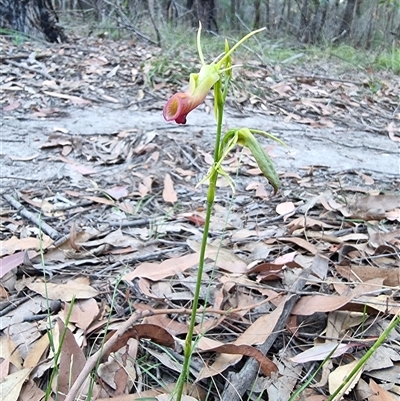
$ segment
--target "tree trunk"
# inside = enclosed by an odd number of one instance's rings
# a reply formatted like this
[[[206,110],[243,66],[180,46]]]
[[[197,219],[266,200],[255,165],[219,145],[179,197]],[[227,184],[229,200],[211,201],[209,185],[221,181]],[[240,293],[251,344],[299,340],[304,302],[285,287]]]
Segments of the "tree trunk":
[[[172,0],[168,0],[164,3],[163,8],[164,14],[168,23],[172,25],[176,26],[176,21],[178,17],[178,11],[175,2]]]
[[[260,28],[260,18],[261,12],[260,8],[261,4],[261,0],[254,0],[254,16],[253,29],[255,29],[255,30]]]
[[[277,28],[279,32],[281,30],[285,27],[283,26],[286,25],[284,19],[284,13],[286,8],[287,2],[287,0],[283,0],[281,7],[281,9],[279,13],[279,19],[277,24]]]
[[[347,0],[347,2],[342,20],[342,22],[340,26],[339,33],[342,37],[342,38],[351,36],[352,24],[353,22],[354,12],[357,5],[357,0]],[[345,32],[345,34],[342,33]]]
[[[300,32],[304,33],[308,25],[308,9],[309,7],[308,0],[303,0],[302,3],[302,5],[300,11],[300,15],[299,32]]]
[[[371,47],[373,39],[373,35],[375,31],[376,19],[376,17],[378,13],[378,2],[376,1],[374,5],[371,8],[371,12],[367,35],[366,42],[366,48],[368,49]]]
[[[265,4],[266,12],[266,27],[268,31],[271,31],[271,21],[270,4],[270,0],[266,0]]]
[[[8,29],[20,32],[27,35],[43,39],[52,42],[63,42],[67,40],[62,28],[58,24],[58,17],[50,0],[0,0],[0,27],[3,29]]]
[[[231,23],[231,27],[233,30],[237,30],[239,26],[238,25],[238,19],[236,15],[239,4],[239,0],[231,0],[230,3],[230,7]]]
[[[328,0],[321,0],[318,4],[310,27],[310,43],[315,43],[321,40],[322,36],[322,31],[325,24],[326,18],[329,2]]]
[[[186,6],[189,12],[191,11],[193,18],[193,25],[198,27],[198,21],[200,20],[204,29],[208,31],[213,31],[218,32],[218,27],[216,17],[216,13],[215,0],[188,0]]]

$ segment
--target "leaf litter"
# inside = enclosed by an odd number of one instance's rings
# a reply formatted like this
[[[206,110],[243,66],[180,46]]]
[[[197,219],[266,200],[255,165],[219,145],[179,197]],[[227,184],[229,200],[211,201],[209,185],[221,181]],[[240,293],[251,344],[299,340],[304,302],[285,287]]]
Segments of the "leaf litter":
[[[23,209],[4,202],[1,214],[1,371],[0,391],[8,401],[27,398],[41,400],[46,387],[52,385],[54,399],[70,399],[74,383],[84,380],[75,394],[83,396],[89,392],[89,372],[96,367],[91,399],[132,399],[148,396],[166,400],[177,379],[182,361],[182,348],[190,310],[204,216],[204,187],[195,187],[208,170],[211,154],[210,146],[201,144],[195,136],[177,141],[173,126],[168,132],[131,128],[76,137],[60,126],[38,146],[39,153],[17,161],[27,163],[42,158],[67,170],[69,179],[22,185],[10,193]],[[391,317],[400,311],[400,223],[399,180],[383,181],[362,172],[329,172],[322,166],[309,166],[299,171],[282,173],[283,189],[275,196],[265,183],[254,159],[233,149],[224,167],[236,181],[233,199],[228,185],[220,181],[211,230],[196,330],[198,340],[191,364],[194,385],[187,387],[186,399],[204,399],[207,390],[213,399],[226,399],[225,382],[230,375],[240,373],[250,359],[255,361],[259,370],[251,388],[240,389],[240,381],[232,383],[243,394],[250,390],[262,399],[288,399],[313,369],[337,346],[336,352],[305,391],[306,399],[326,399],[383,331]],[[174,77],[163,76],[164,83],[151,86],[150,69],[160,50],[123,42],[118,46],[109,46],[101,40],[79,39],[74,48],[66,44],[47,49],[28,44],[24,52],[1,39],[10,57],[19,53],[18,65],[3,64],[8,79],[1,82],[3,108],[8,118],[57,119],[69,112],[68,105],[88,107],[104,102],[125,107],[159,109],[176,84]],[[381,90],[370,96],[367,77],[330,80],[289,69],[270,76],[260,67],[258,81],[266,96],[259,98],[244,78],[235,95],[242,102],[232,106],[255,112],[266,112],[313,127],[361,127],[372,132],[386,133],[395,144],[399,138],[398,116],[392,121],[400,82],[384,79]],[[397,327],[345,390],[347,399],[389,400],[400,399],[399,331]],[[49,73],[44,74],[24,71],[25,57],[36,67],[38,58]],[[301,290],[292,291],[304,272],[309,273]],[[266,354],[259,350],[275,334],[276,338]],[[93,355],[107,346],[97,364],[90,365]],[[61,355],[56,369],[55,351],[62,340]],[[55,66],[70,71],[68,82]],[[287,311],[287,300],[296,297],[295,306]],[[46,232],[37,221],[46,222],[53,231]],[[136,94],[136,101],[124,97],[128,90]],[[48,379],[55,368],[57,377],[51,385]],[[48,330],[53,338],[55,350],[50,346]],[[83,57],[89,45],[96,50]],[[41,218],[34,221],[23,210]],[[283,313],[291,317],[280,323]]]

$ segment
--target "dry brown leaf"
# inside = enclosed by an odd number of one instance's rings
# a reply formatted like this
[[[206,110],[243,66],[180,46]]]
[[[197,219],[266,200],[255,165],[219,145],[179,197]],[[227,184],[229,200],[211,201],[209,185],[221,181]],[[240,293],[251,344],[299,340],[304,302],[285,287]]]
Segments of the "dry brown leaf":
[[[198,215],[195,213],[183,213],[182,216],[185,219],[193,223],[198,226],[204,226],[205,222],[204,218],[203,217]]]
[[[288,217],[292,216],[295,212],[296,211],[296,207],[293,202],[283,202],[285,203],[278,204],[276,208],[276,211],[279,215],[284,216],[284,221],[286,221]]]
[[[7,376],[4,380],[0,382],[0,393],[2,396],[2,401],[18,401],[19,399],[22,386],[29,376],[33,368],[25,368],[18,371]]]
[[[123,198],[127,197],[129,193],[127,189],[127,186],[116,186],[109,189],[104,190],[102,191],[111,197],[116,200],[121,200],[119,199]]]
[[[311,228],[315,227],[328,228],[335,228],[335,226],[325,223],[319,220],[314,219],[308,216],[301,216],[297,218],[288,223],[288,227],[298,228],[301,227],[306,228],[304,227]],[[331,211],[331,208],[327,209]]]
[[[187,333],[188,329],[188,325],[172,319],[166,315],[155,315],[147,317],[143,320],[144,323],[149,324],[158,325],[156,326],[164,327],[171,335],[175,336]]]
[[[96,196],[85,196],[82,198],[89,200],[90,200],[97,203],[108,205],[115,205],[115,201],[110,199],[98,197]]]
[[[174,188],[173,182],[170,175],[167,173],[164,180],[164,187],[162,195],[165,202],[174,203],[177,201],[177,196],[176,192]]]
[[[374,380],[370,379],[369,384],[370,389],[374,392],[374,395],[368,397],[368,401],[396,401],[396,398],[390,393],[377,384]]]
[[[273,330],[282,312],[285,302],[280,302],[277,308],[269,314],[263,315],[254,322],[245,332],[240,335],[234,343],[236,345],[251,345],[262,344],[266,340]],[[197,378],[197,381],[220,373],[230,366],[235,364],[241,360],[242,356],[238,355],[221,354],[216,359],[212,365],[206,366],[202,369]]]
[[[74,383],[84,367],[86,363],[86,359],[83,352],[76,342],[74,336],[68,327],[65,326],[61,319],[57,319],[58,338],[58,342],[63,338],[61,349],[60,361],[58,371],[58,378],[53,381],[53,389],[58,395],[57,399],[63,401],[68,393],[72,383]],[[64,330],[65,332],[65,336],[63,336]],[[82,396],[85,392],[83,390]]]
[[[271,89],[276,92],[281,96],[288,96],[288,94],[287,93],[292,91],[292,89],[290,85],[286,82],[285,81],[281,81],[281,82],[275,84],[271,86]]]
[[[269,377],[274,372],[278,370],[277,366],[267,357],[264,355],[257,349],[248,345],[225,344],[217,347],[209,350],[209,351],[235,355],[238,354],[244,356],[248,356],[253,358],[260,364],[260,369],[265,376]]]
[[[41,281],[31,282],[33,283],[27,282],[26,285],[28,288],[46,298],[53,300],[61,300],[66,302],[70,302],[74,297],[77,299],[85,299],[92,298],[98,295],[98,291],[93,288],[88,284],[90,280],[86,279],[87,284],[81,280],[71,280],[64,284],[48,283]]]
[[[7,240],[3,241],[0,241],[0,256],[9,255],[13,254],[17,251],[20,251],[32,249],[37,250],[42,249],[46,249],[53,242],[50,237],[43,234],[41,239],[32,237],[28,237],[19,239],[17,237],[13,236]]]
[[[139,324],[135,325],[131,328],[118,337],[118,339],[108,351],[102,354],[102,361],[106,360],[111,352],[117,351],[123,347],[127,345],[129,339],[132,338],[138,340],[142,338],[150,339],[157,344],[172,348],[176,347],[175,346],[175,341],[171,334],[164,328],[153,324]],[[111,332],[107,336],[108,340],[115,332]]]
[[[216,266],[231,273],[246,273],[247,269],[247,264],[241,259],[234,254],[231,250],[225,249],[219,246],[208,244],[206,251],[206,257],[214,261],[215,261]],[[201,247],[201,243],[193,240],[188,239],[187,243],[192,250],[199,252]]]
[[[49,346],[49,337],[47,333],[46,332],[39,340],[35,342],[33,346],[30,350],[26,358],[25,358],[23,366],[29,368],[35,368],[41,359],[45,352]]]
[[[87,166],[75,163],[74,161],[62,156],[60,156],[59,159],[70,166],[70,168],[78,172],[83,175],[88,175],[93,174],[97,172],[98,171],[90,166]]]
[[[15,343],[10,339],[8,335],[0,336],[0,359],[3,359],[14,365],[18,370],[22,368],[22,359]],[[7,376],[8,372],[8,367],[3,377]]]
[[[311,254],[316,255],[318,251],[317,247],[309,242],[302,238],[296,237],[281,237],[277,240],[284,242],[291,242],[306,250],[311,253]]]
[[[43,401],[45,398],[45,392],[39,388],[33,380],[27,380],[29,381],[25,382],[22,388],[20,393],[19,400],[17,401]],[[49,401],[53,401],[53,397],[48,397],[47,400]]]
[[[332,395],[345,380],[349,375],[358,363],[358,360],[355,360],[350,363],[345,365],[340,366],[330,373],[329,378],[329,393]],[[337,396],[332,401],[337,401],[342,399],[343,395],[348,394],[357,383],[361,376],[363,369],[361,368],[353,377]]]
[[[389,123],[386,129],[388,132],[390,139],[395,142],[400,142],[400,128],[396,127],[395,123],[393,121]],[[397,133],[397,137],[396,135]]]
[[[376,278],[380,278],[384,279],[383,284],[387,286],[394,287],[400,286],[400,272],[398,267],[383,269],[379,267],[369,266],[346,266],[336,265],[335,270],[345,279],[350,281],[363,282]]]
[[[75,323],[75,325],[85,331],[99,314],[99,308],[97,302],[92,298],[81,300],[77,299],[72,306],[72,311],[70,311],[71,304],[66,303],[64,306],[64,311],[67,315],[70,312],[70,321],[71,323]]]
[[[55,97],[63,99],[70,100],[73,104],[80,105],[90,105],[91,103],[91,101],[81,98],[76,96],[58,93],[48,91],[44,91],[42,92],[46,94],[49,96]]]
[[[165,383],[164,387],[154,388],[149,390],[141,391],[138,393],[121,395],[110,398],[105,398],[97,399],[97,401],[121,401],[148,400],[153,399],[157,396],[165,394],[165,391],[170,391],[169,398],[176,387],[176,382],[168,385]],[[206,398],[206,393],[201,387],[194,384],[185,384],[184,389],[184,394],[190,394],[191,396],[195,396],[195,400],[200,401],[204,401]]]
[[[29,261],[30,257],[29,256],[30,253],[32,256],[37,253],[36,252],[32,252],[28,253],[26,251],[22,251],[11,255],[5,256],[0,259],[0,279],[13,269],[19,266],[27,260]]]
[[[155,281],[161,280],[165,278],[173,276],[197,265],[199,261],[199,253],[194,253],[179,257],[167,259],[160,264],[154,263],[150,263],[146,262],[139,265],[133,271],[126,274],[121,278],[124,280],[132,280],[138,277],[143,277]]]
[[[334,288],[341,294],[339,295],[335,295],[325,296],[321,295],[309,296],[305,296],[300,299],[292,310],[292,314],[297,315],[310,315],[316,312],[330,312],[338,309],[349,303],[352,299],[357,298],[360,303],[362,298],[361,295],[374,291],[382,286],[382,279],[372,279],[367,282],[357,285],[354,289],[350,289],[348,285],[337,283]],[[371,302],[375,299],[369,297],[368,297]]]
[[[283,278],[282,269],[286,268],[286,264],[282,264],[270,263],[266,262],[257,265],[254,267],[248,270],[247,274],[250,275],[250,274],[259,273],[257,276],[257,281],[266,281],[279,279]]]

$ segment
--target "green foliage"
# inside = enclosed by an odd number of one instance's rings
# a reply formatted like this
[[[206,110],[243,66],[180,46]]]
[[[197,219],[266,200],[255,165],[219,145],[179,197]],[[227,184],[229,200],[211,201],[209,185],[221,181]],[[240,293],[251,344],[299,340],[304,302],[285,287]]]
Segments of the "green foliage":
[[[286,65],[297,65],[313,63],[314,60],[338,63],[339,59],[347,69],[349,65],[358,70],[365,70],[372,67],[378,70],[387,70],[400,75],[400,49],[395,47],[380,53],[376,50],[368,51],[343,43],[333,46],[328,40],[318,45],[300,46],[285,38],[273,41],[264,35],[257,38],[239,49],[235,55],[235,59],[244,62],[257,58],[264,64],[279,64],[283,62]],[[152,74],[174,82],[174,78],[179,77],[175,82],[179,81],[191,71],[195,62],[192,55],[196,52],[196,42],[193,35],[184,28],[179,26],[173,28],[167,27],[162,31],[164,52],[153,61]],[[214,35],[204,35],[202,39],[206,59],[212,58],[224,51],[219,40]],[[229,33],[227,33],[229,43],[236,43],[239,37],[233,36],[229,37]]]
[[[389,70],[398,75],[400,75],[400,48],[396,48],[394,45],[392,49],[390,52],[386,51],[376,57],[375,64],[376,65],[378,69],[384,69]]]
[[[0,28],[0,35],[2,36],[11,37],[14,45],[19,46],[25,42],[33,39],[35,39],[30,36],[18,31],[10,29],[4,28]]]
[[[167,55],[163,53],[163,54],[153,57],[149,61],[145,62],[144,69],[147,73],[147,80],[149,84],[153,86],[156,82],[164,81],[172,83],[176,83],[185,80],[190,73],[193,69],[193,67],[190,63],[186,63],[177,55]]]

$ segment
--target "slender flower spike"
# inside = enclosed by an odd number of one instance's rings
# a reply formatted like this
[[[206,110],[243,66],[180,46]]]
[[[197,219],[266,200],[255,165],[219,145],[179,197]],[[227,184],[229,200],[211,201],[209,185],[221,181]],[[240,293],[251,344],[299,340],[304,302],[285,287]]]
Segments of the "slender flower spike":
[[[187,115],[191,111],[200,105],[204,100],[213,85],[221,78],[215,65],[203,65],[198,74],[190,74],[190,82],[188,91],[184,93],[180,92],[172,96],[165,105],[163,111],[163,116],[166,121],[174,121],[179,124],[185,124]]]

